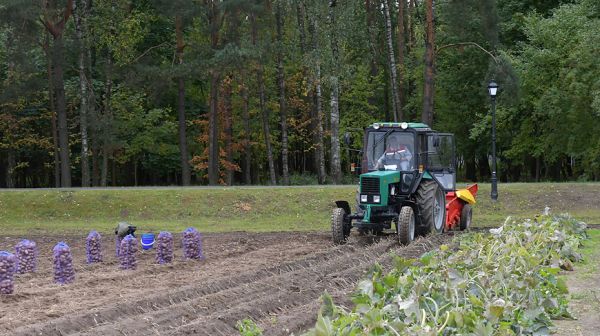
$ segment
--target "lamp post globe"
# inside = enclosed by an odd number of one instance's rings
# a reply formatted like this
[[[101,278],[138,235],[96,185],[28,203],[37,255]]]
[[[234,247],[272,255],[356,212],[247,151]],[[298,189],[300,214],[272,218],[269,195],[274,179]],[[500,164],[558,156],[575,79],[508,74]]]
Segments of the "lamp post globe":
[[[491,98],[494,100],[497,94],[498,87],[497,83],[493,80],[488,84],[488,92]]]
[[[492,103],[492,158],[491,195],[492,200],[496,201],[498,197],[497,183],[496,162],[496,116],[495,109],[496,97],[498,89],[498,86],[494,80],[491,80],[488,85],[488,92],[490,96]]]

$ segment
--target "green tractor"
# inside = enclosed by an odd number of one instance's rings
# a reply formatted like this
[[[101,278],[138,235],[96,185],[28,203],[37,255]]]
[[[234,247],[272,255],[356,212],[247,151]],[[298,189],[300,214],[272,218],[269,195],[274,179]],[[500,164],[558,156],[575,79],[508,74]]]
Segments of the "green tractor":
[[[456,166],[454,134],[439,133],[422,123],[401,123],[383,122],[366,127],[360,166],[360,182],[356,198],[356,211],[352,213],[349,202],[341,200],[335,202],[337,207],[333,210],[331,227],[334,244],[344,244],[353,227],[364,233],[378,234],[394,228],[400,243],[409,244],[416,236],[442,232],[457,227],[465,230],[470,224],[472,211],[470,205],[475,202],[474,196],[477,191],[477,184],[459,191],[455,189]]]

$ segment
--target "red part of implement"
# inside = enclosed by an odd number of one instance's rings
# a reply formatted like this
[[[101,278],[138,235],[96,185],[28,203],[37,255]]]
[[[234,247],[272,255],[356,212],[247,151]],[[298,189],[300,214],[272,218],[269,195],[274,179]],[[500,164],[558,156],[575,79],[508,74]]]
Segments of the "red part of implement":
[[[456,192],[448,192],[446,195],[446,221],[445,230],[450,230],[455,228],[460,225],[460,219],[462,210],[464,205],[468,203],[461,199],[457,196]],[[477,193],[478,189],[477,183],[467,187],[466,189],[475,197]]]

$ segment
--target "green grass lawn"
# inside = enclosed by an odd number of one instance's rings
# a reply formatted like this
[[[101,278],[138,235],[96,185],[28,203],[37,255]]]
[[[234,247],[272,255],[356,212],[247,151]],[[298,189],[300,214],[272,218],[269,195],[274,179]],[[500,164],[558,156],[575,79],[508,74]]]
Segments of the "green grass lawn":
[[[556,335],[597,335],[599,323],[598,316],[600,312],[599,285],[600,287],[600,272],[598,261],[600,258],[600,230],[596,229],[588,230],[589,239],[583,241],[583,246],[580,251],[583,257],[583,261],[579,263],[575,263],[575,271],[562,274],[562,278],[566,280],[569,289],[570,297],[569,307],[576,320],[562,320],[556,321]]]
[[[290,188],[238,188],[208,189],[186,188],[156,189],[50,190],[36,190],[0,192],[0,234],[15,235],[30,233],[78,233],[92,229],[109,232],[119,221],[129,221],[144,231],[170,230],[177,231],[192,225],[204,232],[243,231],[303,231],[328,230],[331,210],[335,200],[342,199],[354,202],[356,187],[351,186],[331,187],[310,186]],[[568,212],[580,219],[590,223],[600,223],[600,183],[562,183],[558,184],[541,183],[537,184],[501,184],[499,188],[499,200],[495,203],[489,200],[489,184],[480,185],[480,190],[474,210],[473,224],[477,226],[493,226],[501,224],[507,216],[531,216],[541,211],[547,204],[555,212]]]
[[[597,276],[600,271],[598,263],[600,259],[600,230],[596,229],[588,230],[589,239],[583,242],[583,246],[580,251],[584,258],[582,262],[575,265],[576,270],[575,274],[577,277],[586,281],[591,280],[597,280]],[[593,288],[594,290],[598,290],[597,288]]]

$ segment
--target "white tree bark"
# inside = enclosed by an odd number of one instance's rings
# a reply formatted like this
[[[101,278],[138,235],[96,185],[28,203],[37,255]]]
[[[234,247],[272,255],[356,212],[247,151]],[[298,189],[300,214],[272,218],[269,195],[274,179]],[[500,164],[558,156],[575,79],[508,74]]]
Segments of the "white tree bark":
[[[75,21],[76,37],[79,45],[78,66],[81,101],[80,106],[80,121],[81,143],[81,187],[90,187],[89,145],[88,136],[88,96],[86,72],[85,66],[87,42],[87,31],[86,20],[88,4],[86,0],[73,1],[73,13]]]
[[[335,12],[336,0],[331,0],[329,6],[329,19],[331,34],[331,43],[333,68],[331,82],[331,100],[330,104],[331,108],[330,118],[331,128],[331,173],[334,183],[337,184],[341,182],[341,163],[340,154],[339,131],[339,122],[340,118],[339,105],[339,55],[338,44],[335,20]]]
[[[396,65],[393,45],[392,38],[392,30],[390,13],[389,6],[387,0],[382,0],[382,4],[385,17],[386,38],[386,42],[388,51],[388,61],[390,68],[390,76],[392,96],[392,104],[394,119],[395,123],[400,119],[399,110],[400,110],[398,93],[397,80],[397,70]]]

